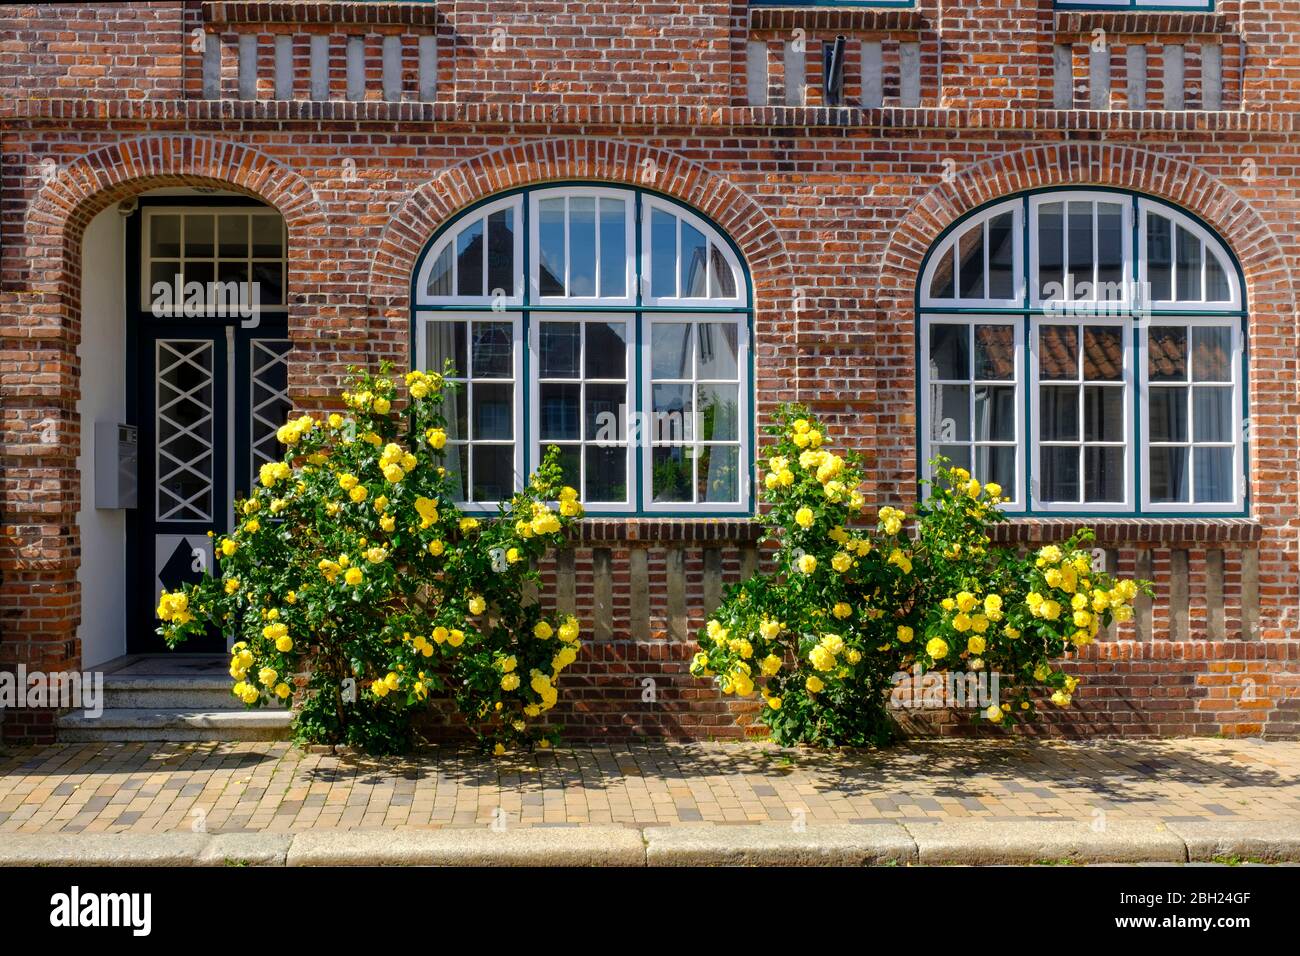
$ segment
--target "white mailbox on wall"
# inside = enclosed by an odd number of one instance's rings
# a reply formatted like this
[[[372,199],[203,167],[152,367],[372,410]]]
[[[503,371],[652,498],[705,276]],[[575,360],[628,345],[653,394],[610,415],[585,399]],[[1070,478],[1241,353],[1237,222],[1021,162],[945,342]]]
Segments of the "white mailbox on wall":
[[[102,509],[128,509],[137,507],[138,443],[136,426],[100,421],[95,423],[95,507]]]

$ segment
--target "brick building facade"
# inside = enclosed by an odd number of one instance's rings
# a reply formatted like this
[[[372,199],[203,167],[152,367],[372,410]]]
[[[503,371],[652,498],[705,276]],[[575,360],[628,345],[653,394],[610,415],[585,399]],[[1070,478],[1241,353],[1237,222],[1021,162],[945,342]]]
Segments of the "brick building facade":
[[[741,736],[754,714],[686,673],[694,634],[726,585],[760,564],[752,509],[755,424],[776,401],[804,400],[833,424],[833,437],[867,456],[870,496],[882,504],[914,500],[927,448],[940,440],[1014,475],[1021,503],[1005,534],[1026,544],[1092,525],[1109,567],[1157,581],[1157,597],[1071,665],[1089,680],[1052,731],[1130,734],[1296,734],[1300,705],[1297,334],[1293,265],[1300,252],[1300,12],[1274,0],[1060,3],[1049,0],[920,0],[887,3],[635,2],[268,2],[0,5],[0,667],[69,670],[151,648],[141,601],[196,522],[216,508],[256,459],[257,409],[323,408],[349,364],[410,363],[426,319],[463,301],[473,338],[488,295],[469,241],[455,246],[460,299],[414,281],[440,237],[469,235],[474,209],[502,209],[517,245],[504,308],[518,353],[535,350],[526,333],[566,314],[522,266],[547,255],[546,210],[566,209],[559,248],[574,258],[556,300],[580,314],[588,208],[614,237],[630,281],[587,309],[622,300],[622,332],[679,320],[739,329],[734,393],[734,474],[718,509],[701,486],[673,509],[652,468],[619,471],[625,506],[593,510],[580,543],[545,569],[560,604],[578,609],[593,638],[565,681],[570,736]],[[1038,283],[1062,256],[1064,272],[1114,269],[1157,288],[1151,309],[1119,308],[1116,372],[1073,372],[1075,413],[1090,423],[1110,397],[1126,425],[1114,438],[1062,418],[1049,437],[1038,329],[1054,313]],[[147,326],[138,293],[151,268],[223,269],[275,285],[261,330],[214,329],[203,340]],[[977,371],[940,375],[934,322],[979,340],[985,319],[1017,336],[1002,446]],[[142,481],[135,511],[95,507],[96,422],[138,425],[141,477],[168,474],[176,499]],[[9,711],[6,737],[49,737],[53,713]],[[921,418],[931,399],[954,393],[977,404],[939,423]],[[1183,344],[1178,368],[1138,367],[1156,340]],[[1084,309],[1068,310],[1072,348],[1102,336]],[[509,400],[521,423],[538,386],[515,374]],[[655,209],[678,230],[657,273]],[[649,364],[623,374],[630,405],[657,400],[631,390]],[[1202,378],[1203,348],[1222,348],[1223,369]],[[208,411],[173,422],[166,411],[201,399]],[[684,468],[706,468],[698,446],[673,460]],[[680,267],[679,285],[655,291],[656,278]],[[283,219],[283,239],[259,217],[272,209]],[[932,267],[952,253],[948,290]]]

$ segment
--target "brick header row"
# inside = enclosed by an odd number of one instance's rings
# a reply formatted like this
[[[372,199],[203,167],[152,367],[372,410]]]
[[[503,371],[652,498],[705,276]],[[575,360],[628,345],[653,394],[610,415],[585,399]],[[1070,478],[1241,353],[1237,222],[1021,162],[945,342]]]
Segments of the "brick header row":
[[[331,23],[344,24],[413,25],[430,26],[438,22],[438,4],[431,2],[296,2],[289,0],[262,0],[258,2],[202,2],[202,14],[204,21],[210,24],[296,23],[303,24]]]
[[[507,125],[548,127],[653,128],[778,128],[792,136],[799,130],[863,128],[964,130],[985,129],[1038,131],[1291,133],[1300,129],[1300,111],[1022,110],[880,107],[875,109],[784,106],[744,107],[672,107],[323,101],[211,100],[90,101],[77,99],[16,99],[0,102],[0,124],[13,121],[146,121],[421,122],[450,125]]]

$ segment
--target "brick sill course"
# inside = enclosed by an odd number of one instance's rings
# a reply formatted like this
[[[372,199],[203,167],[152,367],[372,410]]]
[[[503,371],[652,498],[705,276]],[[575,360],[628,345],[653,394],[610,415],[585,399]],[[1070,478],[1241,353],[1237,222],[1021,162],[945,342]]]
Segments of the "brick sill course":
[[[1231,28],[1227,17],[1215,12],[1177,11],[1163,12],[1110,10],[1106,11],[1056,11],[1054,18],[1054,27],[1057,34],[1078,34],[1091,35],[1096,29],[1114,35],[1172,36],[1177,35],[1215,35],[1229,33]]]
[[[271,0],[227,2],[205,0],[201,5],[203,22],[215,25],[236,24],[291,23],[309,24],[322,23],[357,24],[435,25],[438,21],[438,4],[431,2],[390,2],[386,0],[372,0],[368,2],[298,2],[294,0]]]

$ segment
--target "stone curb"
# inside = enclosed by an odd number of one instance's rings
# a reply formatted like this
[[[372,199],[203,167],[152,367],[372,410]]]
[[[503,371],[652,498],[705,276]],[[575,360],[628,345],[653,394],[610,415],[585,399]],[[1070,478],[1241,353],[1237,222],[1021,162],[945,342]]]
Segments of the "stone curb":
[[[1084,821],[966,821],[923,823],[816,824],[797,830],[786,824],[689,824],[640,828],[612,826],[557,826],[515,827],[499,832],[486,827],[431,830],[326,830],[298,833],[0,834],[0,867],[46,866],[131,867],[198,866],[747,866],[857,866],[886,864],[985,865],[1052,863],[1197,863],[1232,858],[1273,863],[1300,862],[1300,821],[1212,822],[1110,821],[1100,832]]]

